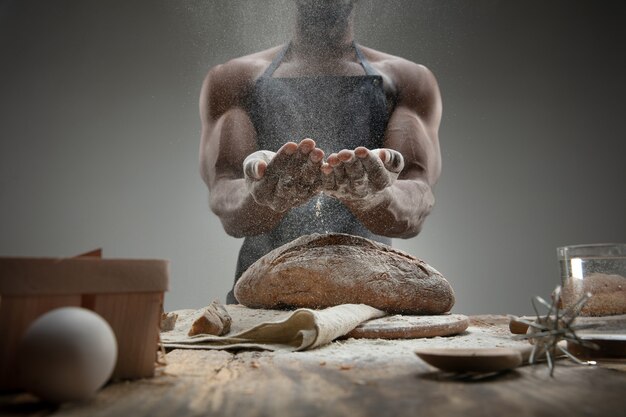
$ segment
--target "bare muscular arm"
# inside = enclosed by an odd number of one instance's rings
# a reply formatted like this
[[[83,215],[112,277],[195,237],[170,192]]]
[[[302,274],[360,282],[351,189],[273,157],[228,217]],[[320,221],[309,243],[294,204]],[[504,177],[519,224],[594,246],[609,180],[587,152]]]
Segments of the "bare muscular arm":
[[[255,130],[242,104],[251,77],[246,71],[231,64],[225,64],[216,67],[211,70],[204,81],[200,98],[200,116],[202,124],[200,151],[200,168],[201,174],[209,190],[209,200],[211,209],[220,219],[226,232],[231,235],[237,237],[259,234],[272,229],[283,215],[257,203],[247,189],[243,171],[243,160],[250,154],[257,151]]]
[[[342,200],[367,228],[373,232],[384,236],[409,238],[418,234],[426,217],[435,203],[432,188],[440,175],[441,161],[438,137],[438,130],[441,118],[441,98],[435,78],[427,68],[403,60],[393,74],[399,91],[397,104],[388,124],[384,145],[387,150],[373,151],[362,148],[341,151],[328,157],[328,163],[323,166],[325,186],[329,193]]]

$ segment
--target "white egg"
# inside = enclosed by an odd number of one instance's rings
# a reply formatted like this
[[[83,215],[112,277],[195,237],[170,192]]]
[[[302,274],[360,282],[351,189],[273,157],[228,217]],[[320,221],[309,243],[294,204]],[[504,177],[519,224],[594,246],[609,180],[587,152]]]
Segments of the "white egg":
[[[20,344],[18,359],[19,378],[23,388],[44,400],[56,403],[85,400],[94,395],[96,391],[104,385],[111,376],[117,360],[117,341],[109,324],[99,315],[89,310],[76,307],[65,307],[50,311],[34,321],[24,334]]]

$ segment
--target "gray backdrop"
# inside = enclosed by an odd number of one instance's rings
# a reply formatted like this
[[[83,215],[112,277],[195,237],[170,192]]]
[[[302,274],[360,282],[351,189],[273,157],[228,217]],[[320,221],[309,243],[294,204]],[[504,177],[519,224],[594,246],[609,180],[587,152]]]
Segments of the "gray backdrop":
[[[197,104],[200,85],[208,67],[288,40],[293,6],[290,0],[50,1],[0,1],[0,255],[68,256],[102,246],[107,257],[171,259],[171,289],[166,298],[166,309],[197,307],[224,296],[231,284],[240,241],[226,235],[207,205],[207,192],[198,172],[199,121]],[[624,55],[625,13],[619,1],[528,1],[468,0],[387,1],[363,0],[358,8],[357,39],[360,43],[424,64],[437,75],[445,104],[440,134],[444,169],[436,190],[437,204],[419,237],[393,244],[426,260],[447,276],[457,293],[456,313],[529,313],[532,294],[548,295],[559,279],[554,248],[565,244],[626,241],[626,143],[623,129],[626,91]]]

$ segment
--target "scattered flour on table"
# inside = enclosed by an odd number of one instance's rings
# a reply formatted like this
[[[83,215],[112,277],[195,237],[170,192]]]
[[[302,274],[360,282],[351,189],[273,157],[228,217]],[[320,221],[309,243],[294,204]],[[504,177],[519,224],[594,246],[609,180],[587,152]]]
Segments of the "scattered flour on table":
[[[497,318],[502,322],[495,322],[479,315],[480,321],[470,316],[470,325],[466,331],[458,335],[452,336],[412,339],[352,339],[338,340],[324,346],[312,350],[301,352],[267,352],[267,355],[279,357],[295,355],[298,360],[341,365],[348,363],[366,362],[372,364],[384,364],[406,362],[416,358],[414,351],[420,348],[464,348],[527,347],[529,342],[522,340],[514,340],[508,328],[508,319],[501,317]],[[291,311],[252,309],[237,305],[225,306],[232,317],[231,335],[254,326],[262,322],[281,320],[290,315]],[[178,318],[176,322],[176,328],[171,332],[185,335],[192,323],[197,310],[177,310]],[[395,316],[389,316],[391,320]]]
[[[335,341],[325,346],[309,351],[293,353],[303,360],[320,361],[331,363],[359,362],[364,361],[371,363],[387,363],[395,361],[404,361],[408,357],[415,358],[415,351],[419,348],[479,348],[512,347],[524,348],[528,346],[528,342],[524,340],[514,340],[506,327],[484,327],[470,326],[466,331],[459,335],[453,336],[412,339],[351,339]]]

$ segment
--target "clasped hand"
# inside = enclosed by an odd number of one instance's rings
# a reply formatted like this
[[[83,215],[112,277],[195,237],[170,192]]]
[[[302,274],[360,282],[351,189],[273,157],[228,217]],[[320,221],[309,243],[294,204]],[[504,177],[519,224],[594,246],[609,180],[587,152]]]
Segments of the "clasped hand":
[[[404,167],[403,156],[393,149],[383,149],[369,150],[364,147],[359,147],[354,150],[344,150],[330,155],[324,163],[324,152],[318,148],[312,139],[304,139],[298,144],[291,142],[286,143],[276,153],[262,150],[253,153],[246,158],[243,164],[245,179],[249,191],[257,203],[269,207],[275,211],[282,212],[303,204],[316,194],[323,192],[342,200],[362,200],[374,195],[393,184]]]

